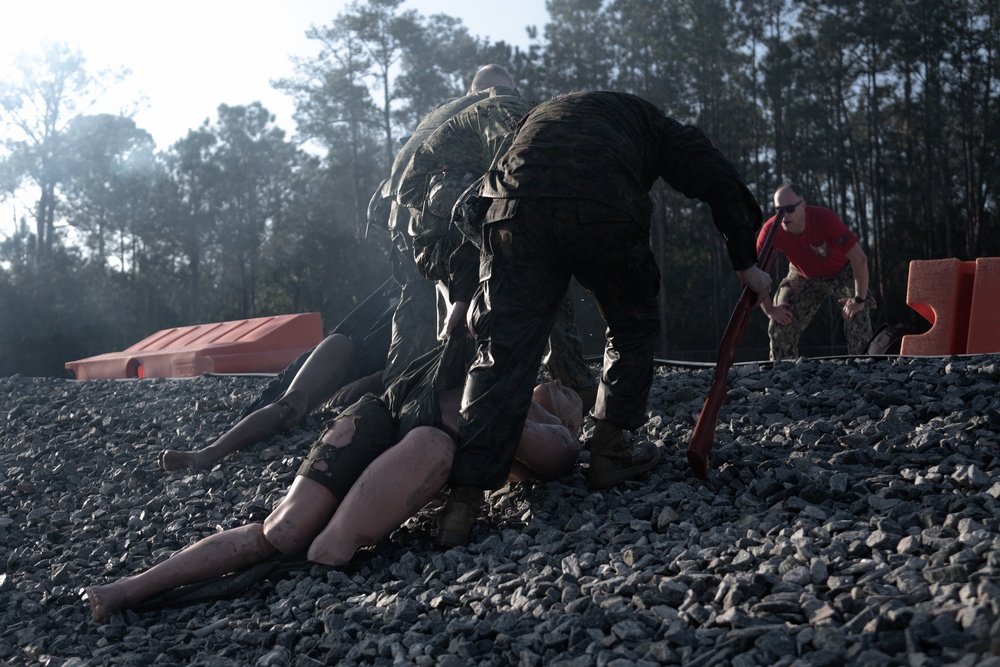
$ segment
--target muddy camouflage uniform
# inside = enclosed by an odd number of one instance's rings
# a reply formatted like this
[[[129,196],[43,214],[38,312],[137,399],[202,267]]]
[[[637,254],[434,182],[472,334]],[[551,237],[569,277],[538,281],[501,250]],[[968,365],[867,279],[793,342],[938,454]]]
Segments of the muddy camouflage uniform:
[[[687,196],[709,202],[716,226],[724,238],[735,270],[748,269],[756,263],[754,233],[761,223],[760,208],[734,168],[698,129],[668,119],[655,106],[635,96],[608,92],[572,93],[540,104],[525,118],[510,147],[483,183],[482,194],[493,200],[485,219],[480,288],[470,309],[470,324],[478,349],[466,383],[460,422],[460,444],[452,475],[453,484],[496,489],[505,481],[531,399],[531,388],[547,334],[572,275],[595,296],[609,329],[594,417],[633,430],[645,421],[646,402],[652,379],[654,343],[659,330],[657,299],[659,271],[649,247],[650,189],[658,176]]]
[[[519,121],[537,104],[518,95],[497,94],[476,102],[444,123],[425,140],[413,155],[398,186],[397,201],[412,209],[421,209],[420,226],[411,226],[416,264],[422,275],[440,283],[451,301],[470,302],[479,282],[479,262],[481,235],[466,238],[451,222],[452,210],[457,200],[473,181],[490,169],[495,159],[504,153]],[[542,363],[547,375],[578,391],[596,388],[596,376],[583,357],[582,344],[575,323],[575,311],[571,293],[567,291],[549,337],[549,351]]]
[[[437,309],[435,283],[424,278],[414,261],[413,238],[420,233],[422,212],[397,203],[397,192],[406,167],[421,144],[443,123],[470,105],[491,95],[516,92],[511,89],[496,87],[448,100],[437,106],[422,119],[395,157],[390,174],[377,196],[378,200],[370,209],[385,211],[385,215],[373,214],[375,225],[387,225],[392,242],[393,275],[401,287],[400,301],[393,316],[391,341],[382,383],[387,388],[412,361],[437,345],[437,329],[435,318],[429,315]]]

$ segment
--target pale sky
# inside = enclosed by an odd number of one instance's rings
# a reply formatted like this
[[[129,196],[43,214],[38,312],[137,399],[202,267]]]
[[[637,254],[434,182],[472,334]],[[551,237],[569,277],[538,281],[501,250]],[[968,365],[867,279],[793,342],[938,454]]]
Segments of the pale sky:
[[[304,36],[310,25],[326,26],[349,4],[347,0],[17,0],[0,0],[0,20],[4,24],[0,42],[0,79],[5,78],[14,55],[22,51],[37,52],[43,40],[66,43],[81,50],[92,70],[127,67],[132,72],[98,111],[115,112],[128,108],[130,101],[144,99],[134,117],[138,126],[150,132],[161,151],[207,119],[216,120],[218,104],[241,105],[260,100],[290,137],[294,134],[291,99],[271,87],[270,81],[293,75],[292,56],[307,58],[317,53],[319,45]],[[504,0],[502,13],[483,0],[405,0],[402,9],[414,9],[426,16],[441,12],[461,19],[472,35],[528,48],[525,26],[534,25],[541,32],[548,18],[544,0]]]

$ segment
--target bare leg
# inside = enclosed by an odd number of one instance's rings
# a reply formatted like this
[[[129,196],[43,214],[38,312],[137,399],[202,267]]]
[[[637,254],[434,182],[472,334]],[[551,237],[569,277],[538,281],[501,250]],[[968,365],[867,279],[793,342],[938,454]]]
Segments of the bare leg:
[[[178,552],[165,561],[137,575],[123,578],[108,584],[88,587],[83,590],[91,606],[94,621],[101,621],[112,613],[137,603],[157,593],[185,585],[208,580],[264,560],[277,551],[264,537],[261,524],[250,524],[212,535]]]
[[[346,564],[361,546],[374,544],[387,535],[434,498],[445,485],[450,475],[455,449],[454,441],[444,431],[430,427],[418,427],[410,432],[397,444],[381,455],[368,466],[347,494],[328,525],[310,545],[307,556],[310,561],[333,565]]]
[[[264,522],[264,534],[268,541],[284,554],[297,554],[305,552],[314,538],[325,528],[339,505],[337,498],[323,485],[306,477],[296,476],[287,495]]]
[[[345,376],[355,361],[356,349],[354,342],[342,334],[332,334],[323,340],[308,358],[291,383],[288,394],[299,390],[308,397],[307,414],[327,400],[342,384]]]
[[[114,612],[140,602],[157,593],[190,584],[210,580],[262,561],[277,553],[294,554],[303,552],[311,540],[326,524],[336,508],[338,500],[321,485],[307,478],[297,477],[287,495],[263,524],[251,524],[211,535],[176,553],[166,560],[139,574],[122,578],[108,584],[88,587],[83,590],[91,606],[94,620],[99,621]]]
[[[160,452],[158,462],[161,468],[167,471],[175,471],[189,468],[206,469],[210,468],[218,461],[235,452],[246,448],[297,423],[305,414],[306,399],[304,395],[288,392],[278,402],[267,405],[248,415],[218,439],[204,448],[192,451],[164,450]]]
[[[174,471],[189,468],[210,468],[218,461],[235,452],[246,448],[265,438],[293,427],[302,421],[306,415],[330,397],[340,386],[355,357],[356,350],[353,342],[343,335],[333,334],[322,341],[308,358],[293,380],[288,390],[279,401],[263,407],[246,417],[215,441],[202,449],[193,451],[165,450],[160,453],[158,461],[161,468],[167,471]]]

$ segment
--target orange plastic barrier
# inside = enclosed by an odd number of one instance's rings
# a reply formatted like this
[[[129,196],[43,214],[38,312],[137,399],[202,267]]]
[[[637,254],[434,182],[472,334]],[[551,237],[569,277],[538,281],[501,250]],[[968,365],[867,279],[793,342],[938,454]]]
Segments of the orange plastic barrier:
[[[966,353],[973,354],[1000,352],[1000,258],[981,258],[976,260],[976,271],[972,299],[967,349]]]
[[[79,380],[94,379],[191,377],[207,373],[275,373],[282,370],[303,352],[318,344],[324,338],[320,313],[304,313],[197,325],[160,331],[121,352],[105,354],[66,363],[65,367]]]
[[[901,355],[942,356],[946,355],[1000,352],[1000,258],[980,258],[974,261],[961,261],[956,259],[918,260],[910,263],[906,303],[933,325],[925,334],[904,336],[901,343]]]

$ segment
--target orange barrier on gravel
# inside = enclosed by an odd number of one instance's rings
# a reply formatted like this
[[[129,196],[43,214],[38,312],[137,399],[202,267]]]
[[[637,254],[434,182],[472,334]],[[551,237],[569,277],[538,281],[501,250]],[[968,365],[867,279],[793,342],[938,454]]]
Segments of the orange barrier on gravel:
[[[284,369],[302,353],[318,344],[324,338],[320,313],[303,313],[197,325],[159,331],[121,352],[104,354],[64,364],[78,380],[96,379],[193,377],[206,373],[276,373]]]
[[[972,354],[1000,352],[1000,258],[981,258],[976,260],[976,272],[972,298],[968,340],[966,352]]]
[[[1000,258],[980,258],[973,261],[963,261],[950,258],[937,260],[917,260],[910,263],[906,303],[933,325],[925,334],[904,336],[901,343],[901,355],[938,356],[1000,352]]]

